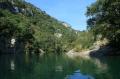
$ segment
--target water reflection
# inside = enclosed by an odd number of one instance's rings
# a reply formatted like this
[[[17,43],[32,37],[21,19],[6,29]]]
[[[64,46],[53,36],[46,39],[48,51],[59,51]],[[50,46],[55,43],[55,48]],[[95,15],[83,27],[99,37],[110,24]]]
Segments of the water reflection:
[[[95,79],[93,77],[89,75],[85,75],[81,74],[80,70],[75,71],[72,75],[66,75],[68,76],[64,78],[66,79]]]
[[[57,65],[59,66],[56,66],[55,70],[57,71],[55,72],[62,72],[63,71],[63,67],[61,65]]]
[[[97,67],[98,67],[97,72],[103,72],[108,70],[108,65],[107,64],[102,62],[98,59],[94,58],[94,60],[92,60]]]
[[[15,70],[15,63],[12,59],[10,62],[10,68],[11,70]]]
[[[11,55],[1,55],[0,58],[0,79],[120,79],[120,63],[119,65],[120,61],[119,62],[120,57],[115,58],[113,57],[104,59],[103,57],[102,60],[96,59],[90,59],[88,60],[80,58],[71,59],[64,56],[60,56],[50,55],[41,56],[33,54],[26,53],[28,54],[16,54],[15,56]]]

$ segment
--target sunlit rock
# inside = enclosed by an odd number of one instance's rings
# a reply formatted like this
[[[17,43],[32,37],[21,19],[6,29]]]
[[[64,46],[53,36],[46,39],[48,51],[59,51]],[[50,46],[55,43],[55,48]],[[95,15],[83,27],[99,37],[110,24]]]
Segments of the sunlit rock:
[[[43,56],[45,53],[46,52],[41,49],[39,49],[40,55],[41,56]]]
[[[15,44],[15,39],[13,39],[15,38],[11,39],[11,44]]]
[[[22,13],[25,13],[25,9],[23,7],[21,10]]]
[[[57,38],[61,38],[62,36],[62,34],[60,33],[56,33],[54,34]]]
[[[11,40],[11,47],[14,47],[15,45],[16,40],[17,39],[13,38]]]
[[[17,14],[19,11],[18,7],[14,7],[15,10],[14,10]]]
[[[70,25],[64,22],[62,24],[66,27],[70,27]]]
[[[75,33],[78,34],[77,30]]]

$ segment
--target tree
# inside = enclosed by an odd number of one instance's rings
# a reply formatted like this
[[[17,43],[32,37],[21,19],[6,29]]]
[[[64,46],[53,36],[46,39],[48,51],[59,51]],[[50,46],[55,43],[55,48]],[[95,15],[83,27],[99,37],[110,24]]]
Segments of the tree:
[[[119,20],[120,14],[120,0],[97,0],[97,1],[87,8],[87,12],[86,15],[90,17],[89,18],[87,22],[88,24],[88,28],[92,30],[93,30],[95,35],[99,34],[103,34],[102,35],[103,38],[107,38],[113,46],[114,46],[118,47],[120,44],[120,18]]]

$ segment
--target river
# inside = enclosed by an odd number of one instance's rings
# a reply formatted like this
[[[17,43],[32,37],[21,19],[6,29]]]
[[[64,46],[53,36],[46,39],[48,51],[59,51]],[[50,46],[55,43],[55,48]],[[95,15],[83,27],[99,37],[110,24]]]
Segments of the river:
[[[88,59],[78,58],[80,57],[72,58],[68,58],[67,56],[61,55],[57,56],[53,55],[46,55],[42,56],[34,54],[6,54],[4,55],[0,55],[0,79],[120,79],[120,57],[107,57],[99,59],[93,58]]]

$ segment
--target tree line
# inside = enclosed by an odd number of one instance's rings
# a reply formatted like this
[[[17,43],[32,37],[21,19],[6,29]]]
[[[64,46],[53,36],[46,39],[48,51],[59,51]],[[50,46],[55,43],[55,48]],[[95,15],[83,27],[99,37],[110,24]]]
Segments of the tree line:
[[[87,22],[88,26],[88,30],[92,30],[95,36],[100,35],[102,35],[102,38],[107,38],[109,40],[109,44],[114,47],[118,47],[119,49],[120,43],[120,0],[97,0],[97,1],[93,3],[93,4],[88,7],[87,6],[87,10],[86,14],[89,18]]]

